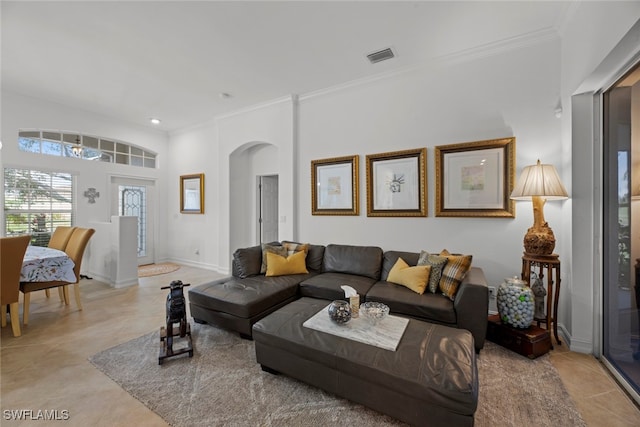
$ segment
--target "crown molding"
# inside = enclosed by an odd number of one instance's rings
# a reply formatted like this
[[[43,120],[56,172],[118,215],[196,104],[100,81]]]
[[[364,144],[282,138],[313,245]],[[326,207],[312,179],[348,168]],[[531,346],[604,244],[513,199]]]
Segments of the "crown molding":
[[[178,129],[173,130],[169,132],[169,136],[173,137],[207,127],[208,126],[217,126],[218,122],[232,117],[248,113],[280,104],[290,103],[294,106],[297,102],[297,95],[293,94],[261,103],[252,105],[247,107],[232,111],[219,115],[217,115],[203,122],[198,123]]]
[[[581,0],[571,0],[565,7],[563,12],[559,16],[553,26],[562,38],[563,37],[569,24],[575,16],[581,4]]]
[[[549,41],[560,39],[558,31],[553,27],[549,27],[544,29],[509,38],[496,42],[486,44],[444,55],[432,58],[427,62],[416,65],[408,66],[388,72],[350,81],[319,90],[306,93],[299,96],[299,102],[354,87],[372,83],[379,80],[397,77],[405,74],[411,72],[433,68],[437,66],[443,67],[455,65],[493,56],[513,50],[535,45]]]
[[[214,117],[215,122],[226,119],[239,115],[270,107],[276,105],[285,103],[291,103],[292,105],[296,103],[297,97],[296,95],[292,94],[261,103],[257,104],[237,110],[222,114]]]

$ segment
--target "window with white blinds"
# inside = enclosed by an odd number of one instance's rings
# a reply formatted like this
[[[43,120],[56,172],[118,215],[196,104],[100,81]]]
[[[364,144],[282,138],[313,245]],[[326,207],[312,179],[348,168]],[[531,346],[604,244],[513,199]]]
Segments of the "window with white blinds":
[[[32,235],[32,245],[41,246],[46,246],[54,229],[58,226],[71,226],[74,221],[74,180],[72,174],[61,172],[48,172],[28,169],[4,168],[5,225],[5,234],[8,236],[26,234]]]

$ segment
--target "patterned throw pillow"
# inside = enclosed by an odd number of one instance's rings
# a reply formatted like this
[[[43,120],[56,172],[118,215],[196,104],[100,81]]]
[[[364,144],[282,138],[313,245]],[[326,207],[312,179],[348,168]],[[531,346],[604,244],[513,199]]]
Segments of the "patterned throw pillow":
[[[306,254],[304,251],[299,251],[288,257],[284,257],[273,253],[267,252],[266,256],[268,260],[267,263],[267,267],[266,276],[277,276],[297,274],[304,274],[308,273],[305,262]]]
[[[393,267],[388,274],[387,281],[404,286],[419,294],[423,294],[426,288],[431,267],[426,265],[410,267],[403,259],[399,257]]]
[[[285,247],[281,246],[277,246],[265,244],[262,244],[262,261],[260,273],[264,274],[267,270],[267,254],[270,253],[274,254],[279,255],[286,258],[287,256],[287,251]]]
[[[423,250],[421,253],[417,263],[417,265],[429,265],[431,268],[429,277],[428,288],[431,293],[435,293],[437,292],[442,275],[443,270],[448,261],[449,260],[445,257],[433,254]]]
[[[307,254],[309,249],[309,244],[303,244],[292,242],[282,242],[282,246],[286,249],[287,253],[288,256],[292,255],[296,252],[303,251]]]
[[[453,300],[454,300],[459,286],[466,275],[471,266],[472,260],[472,255],[451,254],[445,249],[439,254],[449,259],[443,270],[439,286],[443,294]]]

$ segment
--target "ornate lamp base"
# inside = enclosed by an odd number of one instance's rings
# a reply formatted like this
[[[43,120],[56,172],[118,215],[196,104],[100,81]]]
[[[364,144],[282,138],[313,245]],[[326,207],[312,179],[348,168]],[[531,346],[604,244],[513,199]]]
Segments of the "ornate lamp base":
[[[555,247],[555,237],[550,227],[546,223],[541,227],[533,227],[529,228],[523,240],[525,251],[526,253],[540,255],[548,255],[552,254]]]
[[[555,237],[553,232],[544,218],[544,209],[545,199],[538,196],[532,196],[533,211],[534,217],[534,222],[533,226],[529,228],[523,240],[526,253],[536,255],[548,255],[552,254],[555,247]]]

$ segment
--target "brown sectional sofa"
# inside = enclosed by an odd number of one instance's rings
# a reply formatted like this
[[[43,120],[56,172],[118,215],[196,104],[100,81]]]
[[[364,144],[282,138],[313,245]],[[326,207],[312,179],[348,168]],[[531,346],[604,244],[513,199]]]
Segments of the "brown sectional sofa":
[[[188,290],[191,315],[196,322],[213,324],[236,331],[246,338],[251,337],[253,324],[274,311],[301,297],[309,297],[327,300],[344,299],[344,293],[340,286],[349,285],[358,291],[362,301],[378,301],[389,305],[391,313],[429,322],[468,330],[472,333],[476,352],[483,348],[487,329],[488,301],[488,289],[482,268],[472,266],[461,284],[453,301],[444,295],[427,292],[421,295],[407,288],[385,281],[389,273],[399,256],[410,265],[416,265],[420,254],[412,252],[390,251],[385,252],[379,247],[330,244],[326,246],[318,245],[309,245],[306,261],[308,273],[271,277],[261,274],[262,254],[261,246],[238,249],[233,255],[232,276],[198,286]]]

